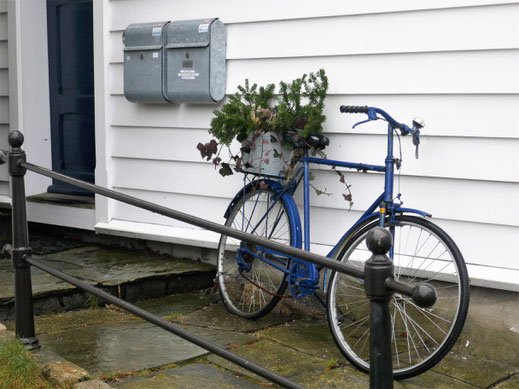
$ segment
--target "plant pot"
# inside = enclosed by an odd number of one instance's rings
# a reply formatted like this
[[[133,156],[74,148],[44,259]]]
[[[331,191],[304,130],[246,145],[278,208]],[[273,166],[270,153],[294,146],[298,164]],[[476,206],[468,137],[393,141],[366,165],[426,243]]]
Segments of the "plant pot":
[[[259,136],[250,134],[246,140],[242,142],[242,170],[247,173],[260,174],[281,177],[286,177],[293,167],[291,165],[293,157],[293,150],[288,149],[283,146],[277,134],[272,132],[261,132]]]

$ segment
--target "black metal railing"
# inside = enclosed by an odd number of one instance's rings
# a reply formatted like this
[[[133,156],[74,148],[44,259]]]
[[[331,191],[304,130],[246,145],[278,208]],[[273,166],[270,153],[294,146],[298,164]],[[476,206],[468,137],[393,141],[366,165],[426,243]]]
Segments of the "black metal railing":
[[[4,246],[4,251],[11,255],[15,278],[15,330],[17,335],[29,350],[41,347],[35,335],[30,266],[34,266],[87,292],[92,294],[207,350],[216,354],[272,382],[287,388],[302,388],[298,384],[241,357],[219,346],[191,334],[165,320],[84,282],[69,276],[31,257],[28,234],[26,208],[24,176],[28,170],[131,205],[209,230],[251,243],[343,273],[365,280],[365,289],[367,297],[371,300],[370,343],[370,388],[382,389],[393,388],[393,379],[391,345],[391,322],[389,310],[389,302],[394,290],[412,297],[418,306],[432,306],[436,300],[436,291],[430,284],[420,284],[414,287],[396,281],[393,277],[393,264],[387,255],[392,243],[391,233],[382,228],[375,229],[368,234],[367,240],[368,248],[374,254],[365,264],[364,271],[328,258],[272,241],[203,219],[92,184],[75,179],[27,162],[25,153],[21,148],[24,139],[23,134],[18,131],[10,131],[9,136],[10,152],[0,151],[0,164],[8,161],[9,167],[12,208],[12,245]]]

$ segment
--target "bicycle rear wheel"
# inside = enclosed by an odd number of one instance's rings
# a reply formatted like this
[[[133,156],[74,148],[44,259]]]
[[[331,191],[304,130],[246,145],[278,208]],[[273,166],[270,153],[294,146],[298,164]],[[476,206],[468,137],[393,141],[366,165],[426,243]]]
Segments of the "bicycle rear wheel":
[[[400,379],[413,377],[429,369],[440,361],[452,347],[460,334],[467,314],[469,299],[468,275],[462,255],[452,239],[442,230],[432,223],[418,216],[396,216],[396,223],[388,227],[393,236],[392,258],[395,266],[395,279],[411,285],[421,282],[428,282],[436,288],[438,296],[437,302],[432,308],[419,308],[409,297],[396,293],[391,297],[390,305],[392,332],[392,350],[394,378]],[[370,304],[365,294],[363,280],[340,273],[334,272],[330,277],[328,288],[327,303],[329,325],[333,336],[340,350],[353,365],[365,372],[369,372],[370,332]],[[362,228],[349,239],[347,237],[339,251],[338,260],[360,268],[372,256],[365,244],[366,234],[379,224],[375,221]]]
[[[290,259],[260,247],[226,236],[222,235],[219,244],[217,262],[217,276],[220,294],[227,309],[232,313],[251,319],[258,319],[271,311],[279,301],[287,287],[286,274],[282,269],[289,269]],[[250,190],[236,202],[225,224],[230,227],[288,245],[292,244],[292,221],[287,211],[287,206],[283,200],[271,187],[262,183],[255,189]]]

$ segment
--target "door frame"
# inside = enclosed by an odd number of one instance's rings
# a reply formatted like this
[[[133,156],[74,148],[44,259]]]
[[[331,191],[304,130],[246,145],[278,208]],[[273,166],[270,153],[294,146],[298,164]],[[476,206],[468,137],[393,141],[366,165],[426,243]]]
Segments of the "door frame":
[[[25,136],[24,148],[29,162],[51,169],[52,163],[50,137],[50,114],[46,0],[33,0],[29,1],[7,1],[8,12],[9,68],[9,113],[10,129],[20,130]],[[110,0],[94,0],[94,85],[95,107],[95,136],[96,158],[95,183],[109,188],[108,175],[109,167],[106,159],[108,146],[105,138],[108,108],[104,106],[109,97],[108,68],[110,33],[108,28]],[[75,209],[68,207],[48,206],[44,204],[28,203],[28,221],[92,230],[97,222],[107,222],[110,215],[108,198],[96,195],[95,210],[86,210],[80,215],[68,211]],[[52,180],[41,175],[27,174],[25,180],[27,196],[45,193]]]

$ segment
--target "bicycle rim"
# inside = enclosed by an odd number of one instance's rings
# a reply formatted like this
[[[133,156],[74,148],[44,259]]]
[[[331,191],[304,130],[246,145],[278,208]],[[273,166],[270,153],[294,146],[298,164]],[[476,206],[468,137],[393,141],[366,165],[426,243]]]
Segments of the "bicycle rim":
[[[436,288],[438,295],[437,303],[432,308],[419,308],[410,298],[397,293],[392,296],[390,304],[392,335],[391,341],[394,376],[401,379],[414,376],[430,368],[440,361],[453,346],[461,331],[467,314],[469,300],[467,271],[461,254],[452,240],[443,230],[426,220],[411,216],[398,216],[396,225],[388,227],[394,236],[392,257],[395,268],[395,279],[411,285],[421,282],[428,282]],[[370,337],[369,333],[370,311],[370,304],[364,293],[363,281],[340,273],[333,273],[328,289],[328,305],[329,325],[336,343],[349,361],[364,372],[369,370]],[[377,227],[377,221],[363,228],[343,246],[338,257],[340,261],[362,268],[364,263],[371,255],[365,244],[365,238],[370,229]]]
[[[279,301],[287,286],[286,275],[283,271],[266,262],[262,258],[282,268],[288,268],[290,260],[285,257],[267,252],[261,247],[245,243],[234,238],[222,235],[218,248],[217,269],[219,290],[227,309],[234,314],[251,319],[260,318],[272,310]],[[277,196],[271,188],[253,190],[247,193],[234,207],[226,222],[227,226],[284,244],[288,245],[292,242],[291,223],[285,204],[281,199],[276,200]],[[238,264],[240,260],[249,268],[245,270],[241,269]]]

